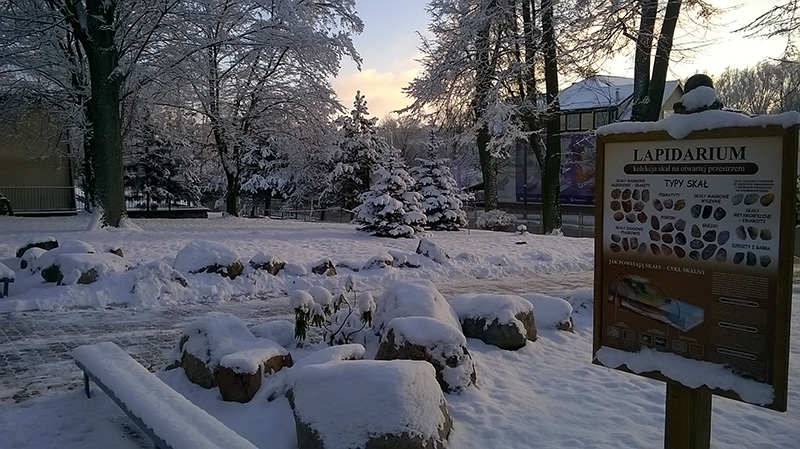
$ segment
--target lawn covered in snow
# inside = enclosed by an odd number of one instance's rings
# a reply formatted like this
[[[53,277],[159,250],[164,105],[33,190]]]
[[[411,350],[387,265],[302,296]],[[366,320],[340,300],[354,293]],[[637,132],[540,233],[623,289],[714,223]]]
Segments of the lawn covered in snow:
[[[449,301],[456,294],[515,293],[533,303],[538,325],[538,339],[515,351],[505,351],[471,338],[466,341],[477,372],[477,385],[445,396],[455,426],[449,440],[450,448],[527,447],[663,447],[664,384],[591,364],[592,342],[592,285],[571,285],[562,296],[573,308],[574,332],[566,332],[544,324],[564,317],[545,306],[538,315],[535,304],[545,304],[538,281],[565,278],[572,272],[593,270],[593,240],[557,236],[521,235],[483,231],[431,232],[426,237],[450,257],[439,261],[415,253],[420,239],[380,239],[355,231],[355,225],[215,217],[207,220],[133,220],[139,229],[88,230],[88,216],[60,218],[0,217],[0,261],[16,272],[9,298],[0,299],[0,312],[70,310],[82,307],[123,307],[151,311],[199,302],[210,304],[254,299],[285,304],[290,292],[322,286],[331,291],[343,290],[348,275],[377,299],[398,280],[431,280]],[[123,413],[97,387],[93,398],[87,401],[81,389],[46,392],[43,396],[16,404],[9,401],[0,403],[0,426],[4,432],[0,448],[61,448],[150,447],[150,443],[136,435]],[[713,402],[712,447],[794,447],[800,437],[799,354],[800,313],[795,306],[793,320],[788,413],[779,413],[715,396]],[[292,448],[296,443],[291,408],[284,396],[268,402],[284,375],[269,377],[249,404],[222,402],[216,389],[206,390],[190,382],[180,369],[157,373],[162,380],[259,447]],[[45,285],[40,276],[20,267],[14,252],[33,239],[52,236],[60,242],[75,240],[87,243],[98,253],[120,247],[128,266],[107,271],[94,284]],[[243,274],[231,280],[215,274],[188,272],[196,255],[176,264],[178,254],[193,242],[212,242],[225,245],[220,258],[240,257],[244,264]],[[280,259],[296,269],[276,276],[250,268],[249,260]],[[297,275],[328,258],[337,266],[337,276]],[[324,344],[289,348],[296,363],[311,360]],[[408,266],[376,268],[369,260],[386,257],[410,262]],[[185,279],[186,286],[172,281],[177,275]],[[364,393],[365,410],[371,398]],[[795,285],[795,299],[800,293],[800,286]]]

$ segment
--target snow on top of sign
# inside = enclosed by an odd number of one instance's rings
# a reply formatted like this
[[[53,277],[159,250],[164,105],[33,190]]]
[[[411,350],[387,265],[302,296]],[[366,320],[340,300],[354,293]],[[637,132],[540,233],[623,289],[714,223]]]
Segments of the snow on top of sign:
[[[710,110],[692,114],[675,114],[657,122],[627,122],[610,124],[598,128],[597,135],[607,135],[650,132],[659,131],[665,131],[672,137],[676,139],[683,139],[694,131],[707,130],[730,127],[764,127],[775,125],[785,128],[795,125],[800,124],[800,113],[793,111],[780,114],[751,117],[736,112],[716,110]]]
[[[709,106],[713,105],[717,98],[716,92],[713,87],[705,86],[697,86],[697,87],[683,95],[680,101],[688,111],[694,111]]]
[[[759,405],[767,405],[773,402],[775,393],[772,386],[752,380],[743,378],[724,365],[703,361],[688,359],[675,354],[660,352],[652,349],[644,348],[636,353],[619,350],[607,347],[601,347],[596,354],[598,360],[604,365],[611,368],[616,368],[625,365],[635,373],[652,372],[659,372],[665,376],[690,388],[697,388],[705,385],[709,388],[736,392],[740,398],[746,402]]]
[[[0,278],[13,279],[11,280],[15,279],[15,272],[10,268],[0,262]]]

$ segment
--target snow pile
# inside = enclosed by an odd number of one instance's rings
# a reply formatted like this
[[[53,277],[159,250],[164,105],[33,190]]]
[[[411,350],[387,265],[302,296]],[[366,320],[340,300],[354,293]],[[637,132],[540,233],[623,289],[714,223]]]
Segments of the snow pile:
[[[174,268],[183,273],[197,273],[203,271],[205,268],[215,266],[226,267],[241,261],[238,253],[231,247],[222,243],[207,241],[191,241],[188,245],[178,252],[175,259]]]
[[[95,253],[95,250],[91,244],[78,240],[66,240],[58,247],[50,250],[41,255],[29,265],[29,268],[32,273],[38,272],[55,264],[56,259],[61,255],[65,254],[88,253]]]
[[[573,307],[569,302],[563,299],[540,294],[522,294],[521,297],[533,304],[536,323],[538,329],[547,328],[556,328],[561,324],[569,323],[573,312]]]
[[[713,87],[705,86],[698,86],[686,93],[681,97],[680,101],[688,112],[699,110],[713,105],[717,98],[716,92]]]
[[[432,282],[424,280],[412,282],[398,282],[386,289],[380,297],[377,303],[373,321],[373,328],[381,332],[387,324],[396,318],[418,316],[434,318],[456,328],[460,329],[460,324],[457,316],[451,307]]]
[[[294,335],[294,324],[287,320],[275,320],[256,325],[249,328],[251,333],[258,338],[271,340],[286,348],[296,342]]]
[[[431,349],[433,354],[439,347],[466,346],[466,339],[460,329],[433,318],[421,316],[412,316],[408,317],[402,317],[393,319],[386,327],[386,332],[394,330],[395,340],[395,345],[401,345],[406,342]]]
[[[134,305],[141,306],[150,306],[181,303],[187,300],[190,292],[187,288],[187,281],[180,273],[167,263],[161,260],[157,260],[135,268],[129,272],[133,279],[130,291],[135,297]]]
[[[298,360],[291,368],[291,372],[294,372],[305,366],[334,362],[352,360],[359,360],[363,359],[365,352],[365,348],[362,344],[353,343],[326,347],[322,349],[313,352]]]
[[[721,389],[735,392],[743,400],[752,404],[765,405],[772,404],[774,397],[774,389],[769,385],[741,377],[725,366],[709,362],[689,359],[670,353],[659,352],[653,349],[645,348],[635,353],[623,351],[607,347],[601,347],[597,352],[596,357],[604,365],[611,368],[615,368],[625,365],[634,373],[659,372],[665,376],[690,388],[697,388],[704,385],[711,389]]]
[[[182,341],[185,339],[182,350],[192,355],[204,363],[207,367],[213,368],[220,365],[222,360],[225,356],[243,351],[242,353],[228,360],[230,367],[237,367],[246,371],[253,367],[242,361],[245,355],[253,355],[259,362],[267,354],[277,355],[286,353],[286,351],[274,342],[256,338],[246,326],[242,320],[228,313],[218,312],[209,312],[204,316],[190,324],[184,329]],[[180,359],[180,354],[176,354],[176,359]]]
[[[25,251],[21,258],[21,262],[20,267],[25,268],[29,266],[33,261],[37,259],[42,255],[48,251],[38,247],[32,247]]]
[[[779,126],[785,129],[800,123],[800,113],[793,111],[780,114],[752,117],[734,112],[718,110],[710,110],[692,114],[675,114],[657,122],[622,122],[602,126],[596,130],[597,136],[633,133],[644,133],[656,131],[665,131],[675,139],[683,139],[694,131],[707,130],[730,127],[756,127]]]
[[[108,253],[100,254],[78,253],[60,254],[53,262],[61,271],[63,278],[60,282],[63,285],[69,285],[77,283],[83,274],[93,270],[98,277],[103,277],[111,273],[121,273],[126,271],[133,265],[123,258],[116,255]]]
[[[530,302],[517,295],[501,294],[476,294],[463,294],[453,297],[449,302],[460,319],[484,319],[487,324],[497,320],[499,324],[515,323],[522,333],[526,333],[522,324],[516,317],[520,313],[534,312],[538,323],[538,311]]]
[[[292,392],[295,413],[301,421],[317,432],[325,447],[336,448],[363,448],[372,437],[387,435],[407,435],[425,440],[438,435],[439,429],[445,426],[445,418],[441,409],[446,403],[435,377],[433,367],[426,362],[414,361],[386,361],[360,360],[309,365],[298,369],[293,368],[288,385]]]
[[[276,343],[266,340],[260,340],[259,347],[246,349],[234,352],[223,356],[220,360],[219,365],[223,367],[231,369],[235,373],[255,374],[263,364],[272,358],[286,354],[285,349]]]

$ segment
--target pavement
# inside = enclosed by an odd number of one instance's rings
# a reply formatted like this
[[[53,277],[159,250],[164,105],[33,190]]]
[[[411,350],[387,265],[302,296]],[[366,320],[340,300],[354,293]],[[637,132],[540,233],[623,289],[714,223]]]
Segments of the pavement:
[[[141,310],[123,308],[81,309],[58,311],[13,312],[0,314],[0,401],[22,402],[39,396],[71,390],[82,386],[82,374],[72,361],[71,350],[77,346],[104,341],[112,341],[125,350],[150,371],[155,371],[163,367],[186,325],[210,311],[230,312],[250,325],[276,319],[293,319],[293,314],[287,298],[256,299],[218,303],[190,304]],[[593,280],[593,271],[547,274],[514,278],[491,279],[436,285],[446,298],[459,293],[476,292],[509,293],[541,293],[566,298],[574,291],[591,287]]]

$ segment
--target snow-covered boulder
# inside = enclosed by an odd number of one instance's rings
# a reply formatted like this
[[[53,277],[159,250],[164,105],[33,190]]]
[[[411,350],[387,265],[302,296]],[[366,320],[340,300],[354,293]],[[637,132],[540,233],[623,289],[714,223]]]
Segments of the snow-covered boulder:
[[[286,263],[284,267],[283,273],[289,276],[300,277],[304,277],[308,276],[308,270],[302,265],[295,263]]]
[[[294,335],[294,324],[287,320],[276,320],[266,322],[250,327],[251,333],[258,338],[268,339],[274,341],[284,347],[288,347],[296,342]]]
[[[362,344],[353,343],[326,347],[320,350],[315,351],[308,355],[298,360],[293,366],[293,372],[305,366],[334,362],[358,360],[362,360],[365,353],[365,348]]]
[[[385,268],[392,267],[394,263],[394,258],[387,253],[387,254],[378,255],[371,258],[364,264],[363,268],[364,270],[381,269]]]
[[[262,252],[260,252],[253,257],[252,257],[249,263],[252,268],[256,270],[263,270],[272,275],[276,275],[285,268],[286,262],[278,259],[271,255],[266,254]]]
[[[184,330],[177,349],[173,355],[173,362],[167,369],[182,367],[189,380],[205,388],[219,387],[223,399],[244,402],[249,401],[258,389],[262,376],[292,365],[291,356],[288,351],[273,341],[256,338],[242,321],[231,314],[218,312],[211,312],[189,325]]]
[[[21,258],[20,263],[20,268],[23,269],[27,268],[32,262],[38,258],[43,254],[48,251],[39,247],[31,247],[25,251]]]
[[[140,304],[162,304],[172,302],[179,302],[185,299],[188,293],[188,283],[184,276],[163,260],[156,260],[133,268],[130,272],[134,279],[131,291],[138,299]]]
[[[437,381],[444,392],[459,392],[475,383],[476,375],[473,361],[466,347],[466,338],[459,328],[430,317],[399,317],[389,322],[385,330],[385,334],[375,356],[376,360],[415,360],[426,361],[434,367]]]
[[[464,335],[471,338],[476,338],[502,349],[515,350],[525,346],[527,340],[536,341],[537,335],[533,305],[521,297],[516,295],[482,294],[462,294],[451,299],[450,304],[458,315]]]
[[[64,254],[95,253],[95,249],[89,244],[83,241],[77,240],[68,240],[63,242],[57,247],[47,251],[41,255],[29,264],[29,269],[31,273],[36,273],[51,266],[60,255]]]
[[[16,252],[16,257],[21,259],[27,251],[32,248],[39,248],[48,251],[58,247],[59,244],[56,238],[51,236],[42,236],[31,240],[24,245],[18,248]]]
[[[204,241],[193,241],[178,252],[175,259],[174,268],[184,273],[196,274],[205,272],[208,273],[217,273],[224,277],[233,279],[242,273],[243,269],[243,264],[239,256],[235,250],[227,245],[218,242]]]
[[[540,294],[527,294],[522,296],[533,304],[536,324],[539,329],[552,328],[572,332],[574,328],[572,315],[573,311],[572,305],[567,301],[563,299]]]
[[[428,363],[413,361],[383,361],[362,360],[308,365],[290,372],[287,393],[294,415],[299,448],[423,448],[436,449],[443,448],[452,428],[452,421],[443,395],[435,379],[432,367]]]
[[[422,238],[419,243],[416,250],[416,254],[420,254],[438,263],[443,263],[450,258],[447,253],[432,241],[428,239]]]
[[[376,309],[373,319],[373,327],[379,334],[389,322],[398,317],[420,316],[433,318],[460,329],[460,324],[457,316],[448,302],[438,291],[436,287],[432,282],[425,280],[416,280],[414,281],[400,281],[387,288],[376,303]]]
[[[55,282],[59,285],[90,284],[96,281],[99,277],[114,273],[121,273],[126,271],[133,265],[121,257],[108,253],[101,254],[85,253],[69,253],[58,255],[48,267],[41,270],[41,276],[47,282]]]
[[[337,274],[335,266],[333,262],[329,259],[322,259],[315,264],[311,269],[312,273],[319,275],[335,276]]]

